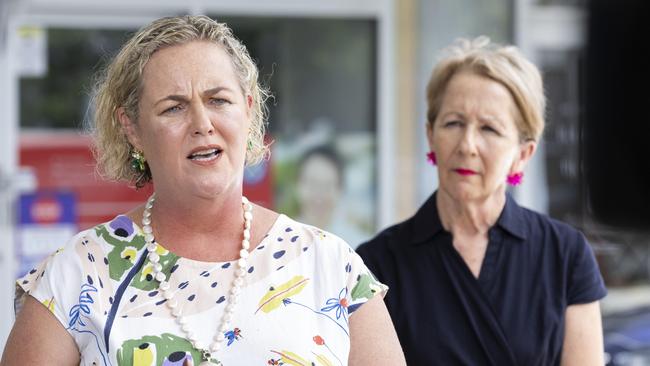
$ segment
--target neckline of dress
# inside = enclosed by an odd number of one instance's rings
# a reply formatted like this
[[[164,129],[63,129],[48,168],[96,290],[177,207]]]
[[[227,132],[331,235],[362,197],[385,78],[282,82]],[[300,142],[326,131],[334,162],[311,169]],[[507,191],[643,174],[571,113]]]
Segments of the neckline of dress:
[[[267,243],[273,235],[271,235],[281,229],[282,223],[287,221],[288,217],[283,214],[279,214],[276,219],[260,242],[255,247],[251,246],[250,250],[249,263],[257,256],[258,248],[269,245]],[[207,267],[222,266],[228,263],[232,265],[236,263],[237,259],[226,261],[218,261],[212,262],[193,259],[181,256],[167,249],[164,244],[156,241],[159,247],[170,252],[171,253],[184,261],[184,265],[189,265],[195,267]],[[134,222],[127,215],[117,215],[125,217],[128,219],[136,230],[136,235],[144,237],[144,234],[141,226]]]

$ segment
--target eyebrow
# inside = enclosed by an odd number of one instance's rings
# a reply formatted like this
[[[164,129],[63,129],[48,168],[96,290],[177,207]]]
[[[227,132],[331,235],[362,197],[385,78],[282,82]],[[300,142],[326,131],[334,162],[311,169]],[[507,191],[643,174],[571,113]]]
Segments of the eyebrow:
[[[490,115],[486,116],[479,116],[479,120],[484,122],[486,121],[493,122],[500,126],[501,128],[505,128],[504,124],[502,120],[494,116]],[[463,119],[466,118],[465,114],[461,112],[454,111],[450,111],[442,115],[442,118],[446,118],[450,116],[453,116],[458,117]]]
[[[496,123],[500,128],[505,128],[505,124],[504,123],[501,119],[494,116],[488,116],[486,117],[480,117],[480,120],[485,121]]]
[[[168,101],[187,102],[188,100],[187,96],[183,95],[173,94],[164,97],[155,102],[154,105],[155,106],[163,102]],[[204,97],[213,95],[218,93],[221,91],[227,91],[231,92],[232,91],[229,87],[220,86],[215,88],[207,89],[201,93]]]

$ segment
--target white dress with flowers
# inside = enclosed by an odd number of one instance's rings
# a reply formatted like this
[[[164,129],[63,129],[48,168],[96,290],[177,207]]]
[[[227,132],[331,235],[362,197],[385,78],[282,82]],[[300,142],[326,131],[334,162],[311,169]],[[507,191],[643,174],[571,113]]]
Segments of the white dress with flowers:
[[[225,365],[346,365],[350,347],[349,318],[358,307],[379,293],[383,295],[387,288],[375,280],[358,255],[341,239],[331,234],[280,215],[261,243],[250,253],[248,272],[224,346],[215,356]],[[26,292],[48,307],[55,316],[73,337],[81,353],[81,365],[179,366],[191,358],[197,366],[202,356],[186,339],[157,288],[158,284],[152,277],[151,263],[146,259],[142,230],[126,216],[119,216],[109,222],[79,233],[70,242],[17,282],[17,304]],[[205,345],[213,338],[225,308],[234,274],[235,262],[201,262],[180,257],[164,249],[164,243],[159,243],[160,262],[191,329]]]

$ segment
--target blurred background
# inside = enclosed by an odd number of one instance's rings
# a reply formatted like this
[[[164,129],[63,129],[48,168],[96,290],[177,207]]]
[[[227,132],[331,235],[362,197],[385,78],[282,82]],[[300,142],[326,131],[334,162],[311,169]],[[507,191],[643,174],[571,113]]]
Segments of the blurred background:
[[[276,1],[254,0],[227,1],[215,0],[115,0],[101,3],[82,0],[0,0],[0,347],[4,345],[13,320],[14,280],[46,255],[63,245],[73,234],[126,211],[148,197],[149,189],[136,191],[124,185],[102,181],[95,172],[89,139],[83,134],[93,77],[134,30],[154,19],[165,15],[204,14],[229,24],[257,62],[263,82],[271,88],[275,98],[270,100],[269,141],[273,141],[271,159],[245,171],[245,194],[253,200],[302,221],[333,231],[355,247],[386,226],[409,217],[438,185],[435,171],[426,162],[424,89],[439,50],[457,38],[485,34],[498,43],[514,43],[543,70],[548,100],[547,128],[535,158],[527,169],[525,183],[512,192],[521,204],[574,225],[584,232],[593,246],[610,294],[602,301],[607,359],[609,365],[650,365],[650,221],[648,132],[649,118],[644,108],[650,101],[650,73],[645,55],[649,53],[644,15],[650,14],[646,0],[616,2],[604,0],[289,0]]]

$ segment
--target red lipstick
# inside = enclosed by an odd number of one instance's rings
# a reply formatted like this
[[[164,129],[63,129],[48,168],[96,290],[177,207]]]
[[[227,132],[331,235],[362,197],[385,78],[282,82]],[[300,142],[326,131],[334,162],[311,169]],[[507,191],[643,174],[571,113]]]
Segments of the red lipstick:
[[[459,168],[460,169],[455,169],[456,172],[461,175],[466,176],[478,174],[476,172],[472,170]]]

